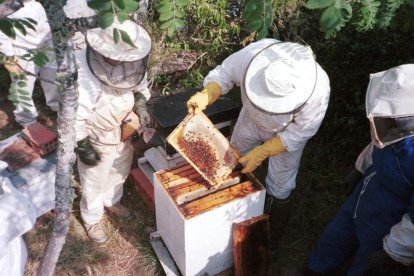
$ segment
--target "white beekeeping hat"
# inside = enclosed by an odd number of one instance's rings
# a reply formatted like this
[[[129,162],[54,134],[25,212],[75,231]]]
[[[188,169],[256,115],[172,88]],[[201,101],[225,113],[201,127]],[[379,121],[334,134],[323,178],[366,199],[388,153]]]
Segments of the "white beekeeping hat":
[[[296,43],[288,42],[281,42],[272,45],[259,52],[251,61],[246,71],[244,82],[246,94],[251,103],[257,108],[263,111],[274,114],[293,113],[304,105],[313,93],[317,79],[317,65],[312,52],[311,48]]]
[[[119,61],[130,62],[139,60],[145,58],[149,53],[151,49],[151,40],[147,31],[137,24],[129,20],[125,20],[122,24],[115,17],[114,23],[110,26],[104,29],[98,28],[91,29],[87,31],[86,39],[89,46],[93,48],[97,52],[105,57]],[[114,39],[114,27],[127,33],[134,47],[125,42],[121,39],[116,43]]]

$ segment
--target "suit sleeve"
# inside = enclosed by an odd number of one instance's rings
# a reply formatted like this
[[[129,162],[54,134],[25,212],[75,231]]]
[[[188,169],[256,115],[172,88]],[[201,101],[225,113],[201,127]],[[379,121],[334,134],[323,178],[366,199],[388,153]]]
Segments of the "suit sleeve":
[[[411,201],[407,208],[407,213],[402,218],[400,222],[392,227],[389,234],[383,238],[383,248],[393,259],[405,265],[413,265],[414,263],[414,192],[411,193]],[[404,160],[400,160],[399,164],[407,182],[413,187],[414,181],[414,155],[412,151],[408,151],[403,155]]]
[[[407,212],[403,217],[401,222],[397,224],[392,227],[390,232],[383,240],[383,247],[385,251],[389,254],[391,258],[405,265],[414,265],[414,226],[412,222],[412,217]]]

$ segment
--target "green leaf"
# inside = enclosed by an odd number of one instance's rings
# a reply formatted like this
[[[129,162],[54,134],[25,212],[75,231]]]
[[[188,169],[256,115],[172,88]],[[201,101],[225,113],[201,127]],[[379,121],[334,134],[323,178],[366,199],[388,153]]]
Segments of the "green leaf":
[[[376,17],[378,13],[381,2],[378,0],[361,0],[360,5],[361,3],[361,6],[358,12],[359,12],[360,16],[359,20],[355,23],[357,31],[366,31],[372,29],[373,29],[377,22],[377,18]]]
[[[111,0],[89,0],[91,1],[87,1],[87,5],[92,9],[98,10],[104,6],[109,4],[107,3],[111,4]]]
[[[251,0],[249,1],[248,1],[245,7],[245,10],[248,11],[261,10],[263,7],[263,2],[261,1]]]
[[[20,87],[26,87],[27,85],[27,83],[25,82],[19,81],[18,83],[17,81],[17,86]]]
[[[25,36],[27,34],[25,26],[20,22],[22,20],[17,20],[13,22],[13,26],[18,30]]]
[[[124,0],[125,2],[125,7],[123,11],[129,13],[135,12],[138,8],[138,2],[133,0]]]
[[[31,23],[35,25],[37,25],[37,21],[31,18],[24,18],[27,20]]]
[[[114,21],[114,14],[109,12],[107,13],[105,13],[100,16],[99,15],[98,24],[100,28],[104,29],[112,25]]]
[[[247,20],[247,21],[256,19],[263,16],[263,11],[265,11],[268,6],[269,2],[271,3],[271,0],[264,0],[258,1],[254,0],[250,0],[246,5],[244,9],[243,16],[243,18]]]
[[[347,3],[346,0],[335,0],[335,7],[337,7],[339,9],[343,8]]]
[[[124,30],[119,30],[121,34],[121,39],[126,43],[132,47],[136,48],[136,47],[131,40],[127,32],[123,31]]]
[[[247,28],[249,32],[259,31],[258,30],[263,26],[263,22],[260,18],[258,19],[257,19],[253,21],[248,22],[247,24]]]
[[[107,2],[105,3],[98,8],[97,10],[99,14],[103,14],[107,12],[112,13],[113,13],[113,11],[112,2]]]
[[[180,19],[176,19],[175,21],[174,19],[174,23],[176,28],[180,28],[185,26],[185,22],[184,21]]]
[[[14,93],[9,93],[8,97],[8,101],[9,99],[15,106],[17,102],[17,95]]]
[[[29,21],[24,19],[23,18],[20,22],[26,26],[27,27],[35,31],[36,31],[36,29],[34,25]]]
[[[33,99],[31,97],[25,96],[18,96],[19,102],[21,100],[26,101],[30,101]]]
[[[32,107],[33,105],[32,104],[25,101],[19,101],[20,104],[27,107]]]
[[[268,28],[271,24],[273,22],[273,18],[271,13],[267,14],[265,18],[264,25],[265,26]]]
[[[157,8],[167,3],[173,2],[170,0],[157,0],[155,6],[156,4],[156,8]]]
[[[12,37],[10,38],[14,39],[16,38],[16,34],[12,24],[10,20],[8,19],[1,19],[0,22],[0,31],[1,31],[9,37]]]
[[[172,37],[176,29],[174,25],[170,25],[172,26],[168,27],[167,34],[169,37]]]
[[[166,12],[171,11],[174,7],[173,3],[169,2],[168,2],[164,4],[159,6],[157,9],[157,12],[161,14],[162,13]]]
[[[340,11],[341,11],[341,14],[343,18],[346,22],[350,20],[352,17],[352,8],[351,4],[348,3],[344,5]]]
[[[9,89],[9,94],[16,95],[17,95],[17,93],[16,86],[12,84]]]
[[[49,60],[47,56],[44,52],[39,51],[34,54],[33,61],[35,64],[41,67],[45,66],[46,64]]]
[[[122,23],[126,20],[129,19],[128,14],[124,12],[119,12],[117,15],[117,17],[120,23]]]
[[[268,34],[268,28],[264,28],[258,32],[257,35],[257,40],[259,40],[266,37]]]
[[[120,36],[119,31],[119,29],[115,28],[113,30],[113,36],[115,44],[118,44]]]
[[[30,96],[30,92],[22,89],[17,89],[17,92],[21,95],[23,95]]]
[[[160,28],[163,29],[167,29],[171,26],[175,24],[174,23],[173,20],[168,20],[170,21],[167,21],[160,25]],[[175,29],[175,26],[174,27]]]
[[[189,0],[176,0],[176,2],[177,6],[181,6],[181,7],[185,6],[189,4]]]
[[[309,0],[305,5],[306,8],[311,9],[321,9],[330,6],[335,3],[335,0]]]
[[[20,75],[15,74],[17,73],[12,72],[11,71],[10,76],[13,80],[19,80],[20,79]]]
[[[179,18],[183,18],[185,15],[185,14],[184,10],[180,9],[179,9],[177,10],[176,11],[175,16]]]
[[[173,18],[174,14],[172,11],[167,11],[162,13],[161,12],[159,19],[161,21],[166,21],[172,18]]]
[[[116,6],[119,10],[124,10],[125,8],[125,4],[123,0],[114,0],[114,2]]]
[[[21,73],[18,77],[19,80],[25,80],[23,81],[28,80],[26,73],[22,72],[24,73]]]
[[[336,37],[337,31],[335,30],[332,30],[325,32],[325,39],[329,39],[334,38]]]
[[[322,31],[324,32],[335,29],[340,23],[341,21],[341,14],[339,10],[333,5],[329,7],[322,13],[322,14],[320,18],[320,26]]]

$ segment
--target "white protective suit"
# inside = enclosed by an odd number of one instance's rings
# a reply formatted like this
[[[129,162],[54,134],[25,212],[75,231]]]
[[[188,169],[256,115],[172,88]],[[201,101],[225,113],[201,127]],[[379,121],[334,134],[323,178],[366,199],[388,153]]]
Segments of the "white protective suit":
[[[2,171],[7,166],[4,162],[0,161],[0,187],[3,187],[0,191],[0,276],[20,275],[24,275],[24,268],[28,257],[26,246],[22,237],[22,235],[33,227],[36,220],[36,209],[28,198],[23,195],[20,191],[15,188],[9,180],[2,177]]]
[[[57,67],[53,47],[51,31],[46,15],[45,11],[41,4],[33,0],[24,3],[24,6],[12,14],[7,17],[11,19],[19,19],[30,18],[36,21],[35,31],[26,27],[27,34],[23,35],[20,31],[16,31],[16,38],[13,39],[0,32],[0,51],[7,56],[21,56],[28,53],[28,50],[34,50],[50,48],[46,53],[49,59],[48,63],[43,67],[39,67],[32,61],[27,61],[19,58],[18,63],[24,70],[47,80],[54,81],[56,76],[56,69]],[[24,111],[22,105],[18,104],[14,112],[15,116],[17,122],[24,126],[34,122],[39,115],[32,100],[29,100],[30,106],[25,106],[29,111]],[[58,97],[56,85],[41,80],[41,83],[46,100],[46,104],[54,111],[58,111],[59,107]],[[33,89],[35,84],[36,77],[27,75],[27,85],[23,89],[30,93],[28,97],[32,98]]]
[[[268,174],[265,181],[268,193],[276,198],[283,199],[287,198],[295,187],[300,160],[305,144],[317,131],[324,117],[329,101],[330,88],[328,76],[321,67],[317,64],[317,81],[314,92],[302,109],[295,114],[277,115],[271,115],[261,112],[252,105],[245,94],[243,82],[246,70],[254,55],[271,44],[279,41],[273,39],[262,39],[229,56],[218,66],[208,74],[204,81],[204,86],[211,82],[215,82],[222,88],[222,94],[226,94],[235,84],[240,87],[243,106],[231,138],[231,144],[243,155],[262,143],[278,134],[287,150],[283,153],[269,158]]]
[[[96,166],[87,166],[78,159],[78,168],[82,190],[82,198],[80,204],[82,220],[88,224],[95,224],[100,221],[104,211],[104,207],[110,207],[119,202],[123,193],[123,184],[128,175],[132,163],[133,151],[130,140],[121,143],[121,122],[134,107],[134,93],[142,93],[146,99],[151,98],[146,77],[134,88],[121,90],[103,84],[90,70],[86,58],[86,48],[75,53],[78,70],[79,97],[76,124],[76,141],[82,140],[89,135],[93,147],[99,154],[101,159]]]

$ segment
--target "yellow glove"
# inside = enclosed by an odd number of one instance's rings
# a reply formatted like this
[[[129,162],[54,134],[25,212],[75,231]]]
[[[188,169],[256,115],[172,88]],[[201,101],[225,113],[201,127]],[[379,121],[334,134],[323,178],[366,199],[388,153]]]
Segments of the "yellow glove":
[[[217,100],[220,97],[221,93],[221,89],[219,85],[215,82],[209,82],[204,88],[201,92],[198,92],[191,97],[187,102],[188,113],[196,114],[203,110],[210,104]]]
[[[16,57],[5,57],[4,62],[4,67],[10,72],[8,73],[14,74],[18,76],[21,74],[21,71],[17,64],[18,64],[18,61]]]
[[[240,172],[245,173],[249,173],[253,171],[267,158],[284,152],[287,150],[280,138],[278,134],[276,136],[268,140],[261,145],[256,147],[244,156],[239,159],[239,163],[241,163],[245,168]]]

